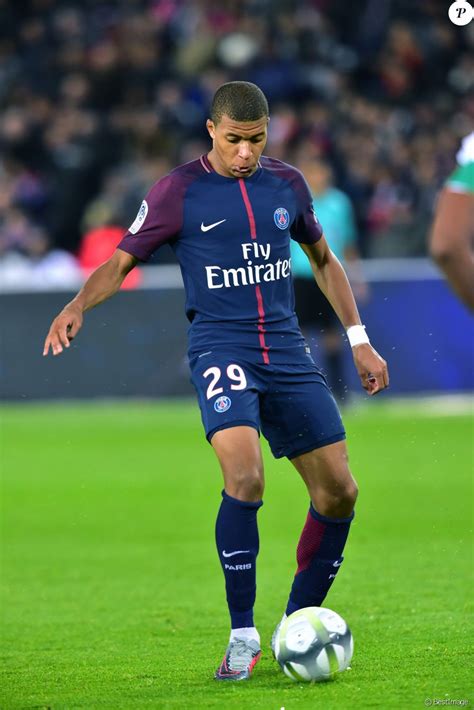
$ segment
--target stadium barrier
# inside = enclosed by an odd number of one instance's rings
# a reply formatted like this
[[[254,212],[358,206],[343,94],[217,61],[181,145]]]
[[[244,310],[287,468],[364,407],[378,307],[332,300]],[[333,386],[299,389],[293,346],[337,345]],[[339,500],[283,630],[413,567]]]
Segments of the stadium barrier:
[[[4,400],[23,400],[107,397],[165,397],[193,395],[185,354],[187,323],[184,314],[184,293],[179,268],[174,265],[144,267],[142,286],[135,291],[123,291],[85,316],[85,326],[69,351],[58,357],[42,358],[42,347],[51,319],[74,294],[64,290],[31,290],[19,283],[0,289],[0,320],[2,327],[0,354],[0,397]],[[374,346],[390,362],[391,386],[387,395],[468,392],[474,389],[474,340],[471,317],[451,293],[435,268],[427,259],[409,260],[377,260],[364,262],[363,267],[371,292],[369,301],[359,307]],[[360,391],[357,375],[352,367],[350,350],[347,346],[346,351],[349,390]]]

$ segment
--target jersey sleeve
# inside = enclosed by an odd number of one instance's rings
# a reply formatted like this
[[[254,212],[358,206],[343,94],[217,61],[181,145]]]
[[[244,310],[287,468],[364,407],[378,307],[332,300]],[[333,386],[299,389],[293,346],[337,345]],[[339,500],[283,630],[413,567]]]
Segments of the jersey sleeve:
[[[142,261],[146,262],[159,247],[177,237],[182,227],[183,215],[183,200],[182,191],[172,175],[167,175],[158,181],[150,190],[141,204],[135,219],[117,247]]]
[[[453,192],[474,194],[474,131],[463,139],[461,147],[457,154],[457,167],[444,184]]]
[[[456,158],[458,164],[462,166],[474,162],[474,131],[468,135],[463,138],[460,150],[458,152]]]
[[[453,192],[474,194],[474,161],[457,167],[447,180],[445,185]]]
[[[321,237],[323,232],[322,227],[314,212],[313,199],[306,181],[300,172],[295,170],[293,181],[293,188],[296,198],[297,209],[295,218],[290,228],[290,233],[292,238],[299,243],[310,244],[316,243]]]

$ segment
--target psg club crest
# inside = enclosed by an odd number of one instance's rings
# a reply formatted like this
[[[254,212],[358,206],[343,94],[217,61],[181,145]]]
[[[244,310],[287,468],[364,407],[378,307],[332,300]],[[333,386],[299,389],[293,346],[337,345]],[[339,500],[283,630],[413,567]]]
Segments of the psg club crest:
[[[222,396],[218,397],[214,403],[214,408],[217,413],[224,413],[230,408],[231,404],[231,399],[223,394]]]
[[[274,215],[274,221],[276,225],[279,229],[284,230],[288,227],[289,223],[289,213],[284,207],[280,207],[275,210]]]

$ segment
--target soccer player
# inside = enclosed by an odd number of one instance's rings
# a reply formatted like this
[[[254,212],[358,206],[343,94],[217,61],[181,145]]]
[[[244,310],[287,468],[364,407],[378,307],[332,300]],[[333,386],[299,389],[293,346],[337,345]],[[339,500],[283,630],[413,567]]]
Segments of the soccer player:
[[[172,171],[152,187],[114,255],[91,275],[81,290],[54,320],[44,343],[44,353],[61,354],[82,326],[83,313],[116,293],[127,273],[140,261],[146,261],[161,244],[170,243],[181,265],[186,294],[186,311],[189,322],[189,361],[207,438],[215,452],[223,472],[224,488],[216,525],[216,544],[223,571],[231,623],[230,639],[216,679],[236,681],[248,678],[260,656],[260,638],[252,617],[256,591],[256,563],[259,546],[257,514],[262,504],[264,477],[259,432],[266,436],[275,457],[288,457],[305,482],[310,498],[310,507],[297,549],[297,568],[285,613],[322,603],[342,563],[343,551],[353,517],[357,488],[348,466],[344,429],[337,405],[301,334],[294,311],[289,239],[298,241],[311,262],[316,279],[347,331],[362,386],[371,396],[388,386],[387,365],[368,342],[344,271],[328,247],[313,209],[311,194],[300,171],[282,162],[261,155],[267,139],[268,103],[260,88],[248,82],[232,82],[222,85],[215,94],[207,127],[213,145],[209,153]]]
[[[463,139],[462,145],[457,155],[457,167],[448,179],[439,197],[430,238],[430,253],[446,277],[453,290],[470,311],[474,311],[474,131]]]

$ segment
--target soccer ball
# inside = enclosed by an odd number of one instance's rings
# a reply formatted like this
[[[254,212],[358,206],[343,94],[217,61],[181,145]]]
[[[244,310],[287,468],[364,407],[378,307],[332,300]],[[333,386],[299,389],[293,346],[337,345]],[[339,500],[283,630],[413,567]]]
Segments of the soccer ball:
[[[275,657],[286,675],[293,680],[310,682],[328,680],[332,678],[339,672],[348,668],[353,654],[353,640],[352,635],[345,621],[336,613],[330,609],[319,607],[308,607],[299,610],[287,617],[282,623],[275,639]]]

